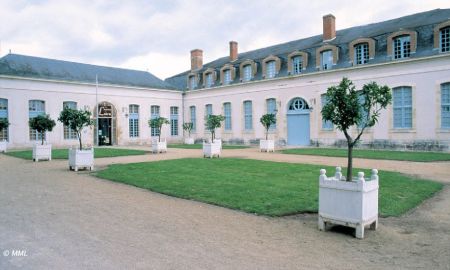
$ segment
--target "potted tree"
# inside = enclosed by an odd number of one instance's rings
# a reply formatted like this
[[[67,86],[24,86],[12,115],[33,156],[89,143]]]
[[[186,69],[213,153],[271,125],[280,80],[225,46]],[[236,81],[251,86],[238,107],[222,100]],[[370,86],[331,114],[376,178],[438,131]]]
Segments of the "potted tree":
[[[184,129],[187,133],[188,131],[188,138],[185,138],[184,143],[187,144],[194,144],[194,139],[190,137],[191,132],[193,128],[193,123],[191,122],[187,122],[183,124],[183,131]]]
[[[225,121],[225,117],[221,115],[211,115],[213,114],[206,116],[205,128],[210,132],[211,136],[211,141],[209,142],[203,142],[203,151],[204,157],[208,157],[211,158],[215,156],[219,157],[221,153],[221,147],[222,149],[221,140],[217,140],[215,137],[215,132],[216,128],[220,128],[221,126],[221,122]]]
[[[269,140],[268,137],[269,130],[271,125],[276,124],[276,115],[271,113],[262,116],[260,119],[261,124],[264,126],[265,130],[265,140],[260,140],[260,151],[264,151],[267,152],[271,151],[274,152],[274,140]]]
[[[6,118],[2,118],[1,120],[0,118],[0,132],[3,132],[3,130],[7,129],[10,123],[9,122]],[[0,142],[0,152],[6,152],[7,148],[7,141],[5,140],[1,141]]]
[[[162,142],[161,139],[161,134],[162,126],[165,124],[170,124],[169,120],[163,117],[157,117],[150,120],[149,121],[149,126],[152,128],[156,128],[158,131],[158,140],[154,139],[153,141],[152,139],[152,152],[154,153],[158,153],[167,152],[167,142],[164,138]]]
[[[343,176],[339,167],[336,170],[334,177],[327,177],[324,169],[320,170],[319,185],[319,213],[318,224],[320,230],[325,230],[327,223],[338,224],[356,228],[356,238],[364,238],[364,226],[369,225],[376,230],[378,222],[378,170],[372,169],[372,176],[366,180],[362,171],[355,180],[352,176],[352,151],[366,129],[376,124],[381,110],[385,109],[392,101],[391,89],[387,86],[379,86],[376,82],[371,82],[363,86],[361,91],[356,91],[352,82],[344,77],[338,86],[329,87],[326,94],[327,102],[322,109],[322,116],[324,120],[332,122],[337,128],[343,132],[347,140],[348,156],[347,177]],[[353,139],[348,130],[353,126],[357,128],[357,135]]]
[[[87,168],[93,171],[94,167],[94,151],[93,147],[85,149],[83,148],[82,139],[81,135],[84,128],[87,127],[92,126],[94,122],[91,118],[91,112],[87,110],[81,110],[73,109],[66,107],[61,112],[58,120],[76,132],[79,142],[79,148],[69,148],[69,169],[71,170],[78,171],[79,168]]]
[[[32,157],[35,162],[45,159],[50,161],[52,158],[52,144],[44,144],[45,134],[48,131],[52,131],[56,124],[54,120],[52,120],[48,114],[43,115],[39,115],[30,119],[29,124],[30,129],[35,130],[40,135],[41,139],[41,144],[37,143],[33,145]]]

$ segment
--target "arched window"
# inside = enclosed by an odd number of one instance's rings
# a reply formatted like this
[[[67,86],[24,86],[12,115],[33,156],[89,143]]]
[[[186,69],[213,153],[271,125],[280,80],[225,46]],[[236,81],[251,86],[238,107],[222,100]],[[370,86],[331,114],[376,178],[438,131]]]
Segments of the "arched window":
[[[132,104],[130,105],[129,106],[129,137],[131,138],[135,138],[139,137],[139,105]]]
[[[440,52],[449,52],[450,50],[450,26],[447,26],[447,27],[440,29]]]
[[[416,52],[417,42],[417,32],[408,30],[402,30],[397,32],[393,33],[387,37],[387,55],[392,57],[392,59],[401,59],[410,57],[411,54]]]
[[[74,140],[78,139],[77,133],[68,126],[63,125],[65,126],[63,127],[64,139],[67,140]],[[63,102],[63,108],[77,109],[77,103],[72,101],[67,101]]]
[[[45,102],[41,100],[30,100],[29,103],[29,119],[36,117],[39,115],[44,115],[45,113]],[[42,135],[35,130],[31,130],[30,128],[29,133],[29,139],[32,141],[37,141],[42,140]],[[45,133],[44,135],[44,141],[45,139]]]
[[[289,105],[289,111],[298,111],[305,110],[309,109],[309,108],[308,104],[303,100],[305,99],[299,98],[294,98]]]
[[[349,51],[348,53],[350,58],[350,62],[354,65],[360,65],[368,63],[371,58],[372,60],[375,56],[375,40],[371,38],[359,38],[349,43]]]
[[[256,74],[257,64],[252,60],[244,60],[240,65],[240,69],[241,81],[244,82],[251,81],[255,75]]]
[[[243,68],[243,75],[242,79],[244,82],[249,81],[251,80],[252,76],[252,66],[250,65],[245,65]]]
[[[338,47],[333,45],[325,45],[321,47],[316,49],[316,67],[320,70],[327,70],[332,68],[332,66],[337,64],[338,60]]]
[[[296,75],[301,73],[304,69],[305,70],[308,64],[308,54],[305,52],[298,51],[294,51],[288,55],[287,60],[288,64],[287,68],[288,74]]]
[[[203,74],[203,81],[204,87],[209,88],[214,86],[215,85],[216,77],[216,71],[212,68],[207,68]]]
[[[276,64],[274,60],[270,61],[269,60],[266,64],[266,78],[274,78],[276,74]]]
[[[8,101],[9,100],[0,98],[0,119],[4,119],[8,120]],[[0,134],[0,141],[7,141],[9,140],[8,135],[8,128],[4,128]]]

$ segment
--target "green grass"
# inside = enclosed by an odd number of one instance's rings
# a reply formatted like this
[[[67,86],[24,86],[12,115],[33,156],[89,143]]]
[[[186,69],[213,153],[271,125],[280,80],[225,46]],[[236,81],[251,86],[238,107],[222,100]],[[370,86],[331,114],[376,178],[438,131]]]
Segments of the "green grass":
[[[139,155],[143,155],[149,152],[141,150],[122,149],[114,148],[94,148],[94,158],[116,157],[120,156]],[[8,152],[5,154],[15,157],[30,160],[32,159],[32,150],[24,150],[20,151],[14,151]],[[52,159],[68,159],[68,149],[52,149]]]
[[[423,152],[401,151],[372,150],[363,149],[354,149],[353,154],[354,159],[355,158],[378,159],[389,160],[412,161],[421,162],[446,161],[450,161],[450,153],[434,152]],[[285,154],[308,155],[324,156],[335,157],[347,157],[347,149],[327,148],[301,148],[297,149],[288,149],[280,151]]]
[[[202,144],[170,144],[169,143],[168,148],[173,148],[190,149],[202,149]],[[223,143],[222,148],[225,149],[240,149],[249,148],[249,146],[239,145],[224,145]]]
[[[325,168],[330,172],[334,172],[334,168],[323,166],[228,158],[212,159],[200,159],[190,158],[153,162],[111,165],[106,169],[97,173],[98,177],[139,187],[172,196],[199,201],[256,214],[274,216],[281,216],[297,213],[318,211],[318,180],[320,168]],[[430,181],[415,179],[399,173],[380,171],[380,195],[379,200],[380,212],[381,216],[399,216],[431,196],[442,188],[442,184]],[[370,170],[363,170],[368,174]]]

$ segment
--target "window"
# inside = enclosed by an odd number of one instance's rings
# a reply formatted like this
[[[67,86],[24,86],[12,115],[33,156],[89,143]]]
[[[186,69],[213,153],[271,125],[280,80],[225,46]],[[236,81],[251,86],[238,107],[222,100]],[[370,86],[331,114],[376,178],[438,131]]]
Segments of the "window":
[[[74,140],[78,138],[76,131],[67,126],[65,126],[63,127],[64,139],[69,140]],[[77,109],[77,104],[76,102],[68,101],[67,102],[63,102],[63,108]]]
[[[0,97],[0,119],[8,119],[8,100],[6,99],[1,99]],[[8,128],[4,128],[0,134],[0,141],[8,141]]]
[[[244,122],[245,130],[252,130],[252,101],[244,101]]]
[[[208,116],[213,114],[212,108],[212,104],[209,104],[205,105],[205,116],[208,117]]]
[[[208,88],[213,86],[214,85],[213,74],[214,73],[209,72],[211,73],[207,73],[205,77],[205,86],[208,87]]]
[[[194,106],[190,106],[190,120],[192,123],[193,124],[192,131],[195,131],[196,129],[196,107]]]
[[[300,56],[297,56],[293,57],[291,61],[292,61],[292,74],[300,74],[302,70],[303,66],[301,65],[303,64],[302,57]]]
[[[405,35],[394,38],[393,42],[394,54],[394,59],[398,59],[405,58],[409,57],[411,52],[411,47],[410,36],[408,35]]]
[[[357,127],[361,129],[367,122],[366,122],[367,120],[368,112],[361,108],[361,112],[360,110],[361,116],[361,120],[357,125]],[[361,93],[363,92],[359,91],[358,94],[358,101],[360,105],[363,105],[365,102],[365,98]]]
[[[321,53],[321,64],[322,70],[327,70],[332,68],[333,60],[333,55],[332,50],[327,50],[322,52]]]
[[[170,120],[171,132],[171,136],[178,136],[178,107],[170,107]]]
[[[276,114],[277,110],[276,101],[276,99],[272,98],[266,100],[266,109],[268,114]],[[274,130],[272,129],[276,129],[276,124],[272,124],[269,129]]]
[[[266,64],[266,78],[274,78],[276,74],[276,63],[273,59],[272,61],[268,61]]]
[[[292,100],[289,105],[289,111],[301,111],[309,109],[309,107],[307,103],[301,98],[296,98]]]
[[[333,123],[331,121],[327,121],[322,118],[322,129],[325,130],[333,130]],[[321,103],[322,109],[328,102],[327,96],[324,93],[322,96],[321,94]]]
[[[443,52],[449,52],[450,50],[450,27],[446,27],[440,30],[440,51]]]
[[[159,117],[160,115],[160,106],[154,105],[152,105],[151,108],[151,119],[154,119]],[[156,128],[151,128],[151,136],[159,136],[159,130]]]
[[[29,117],[30,119],[38,116],[39,115],[44,115],[45,113],[45,102],[40,100],[30,100],[29,103]],[[42,139],[42,136],[35,130],[31,130],[30,128],[29,133],[29,139],[33,141],[38,141]],[[44,141],[45,139],[45,133],[44,135]]]
[[[189,89],[191,89],[191,90],[196,88],[197,86],[197,82],[196,77],[195,75],[191,75],[189,78]]]
[[[450,128],[450,83],[446,83],[441,85],[441,128],[446,128],[446,129]]]
[[[226,85],[230,84],[232,80],[231,77],[231,70],[229,69],[227,69],[223,71],[223,84]]]
[[[243,68],[243,80],[244,82],[249,81],[251,80],[252,76],[252,67],[249,63],[249,65],[245,65]]]
[[[135,138],[139,137],[139,105],[129,105],[129,137],[131,138]]]
[[[411,87],[398,87],[393,89],[393,108],[394,128],[412,128],[412,91]]]
[[[365,64],[368,63],[369,59],[369,44],[367,43],[358,43],[360,44],[356,44],[354,50],[355,54],[354,58],[357,65]]]
[[[225,130],[229,130],[228,131],[232,129],[231,114],[231,103],[227,102],[229,103],[224,103],[224,112],[225,122],[224,126]]]

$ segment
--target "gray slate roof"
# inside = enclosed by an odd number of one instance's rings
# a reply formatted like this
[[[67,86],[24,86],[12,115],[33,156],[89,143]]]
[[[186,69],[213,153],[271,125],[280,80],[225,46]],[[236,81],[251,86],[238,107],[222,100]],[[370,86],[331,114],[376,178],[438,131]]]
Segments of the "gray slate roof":
[[[105,84],[137,87],[175,90],[175,88],[168,83],[158,78],[149,72],[101,66],[58,60],[29,56],[14,54],[8,54],[0,59],[0,75],[6,75],[19,77],[43,79],[88,83],[95,83],[97,73],[99,84]]]
[[[414,58],[433,55],[440,53],[436,50],[433,50],[433,29],[435,25],[450,19],[450,9],[438,9],[415,14],[381,22],[360,26],[353,27],[337,31],[335,39],[325,44],[322,39],[322,35],[318,35],[268,47],[238,54],[238,60],[232,63],[236,70],[236,78],[232,83],[240,83],[239,64],[248,59],[254,60],[258,64],[257,73],[253,79],[255,81],[262,79],[261,68],[261,64],[262,60],[270,55],[277,55],[282,61],[281,69],[277,77],[283,77],[288,76],[287,71],[287,55],[298,50],[309,53],[308,66],[302,73],[309,73],[317,71],[315,63],[316,59],[315,50],[320,47],[326,44],[334,45],[339,47],[339,59],[337,65],[332,69],[351,67],[350,59],[348,53],[348,44],[355,39],[363,37],[372,37],[376,42],[376,46],[375,59],[369,61],[368,65],[373,64],[392,61],[386,54],[387,48],[386,40],[388,35],[401,29],[414,30],[418,32],[417,41],[417,51],[409,58]],[[165,81],[175,86],[181,90],[187,90],[187,76],[190,72],[190,70],[166,79]],[[205,64],[202,69],[198,70],[200,74],[208,68],[213,68],[217,71],[226,64],[230,63],[228,55]],[[220,86],[219,77],[214,86]],[[200,81],[199,86],[204,83]]]

